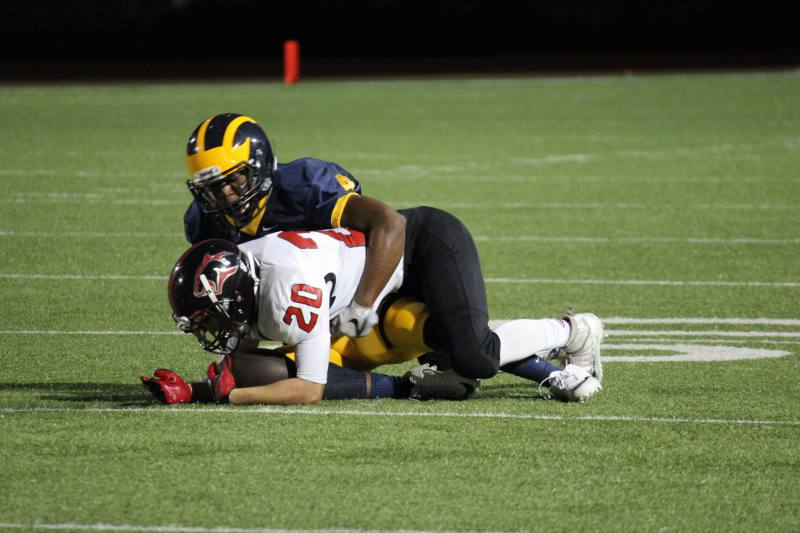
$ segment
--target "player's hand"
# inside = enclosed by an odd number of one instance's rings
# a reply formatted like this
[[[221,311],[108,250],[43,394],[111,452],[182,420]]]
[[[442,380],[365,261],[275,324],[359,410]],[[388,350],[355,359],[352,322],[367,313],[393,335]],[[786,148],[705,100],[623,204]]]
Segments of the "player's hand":
[[[170,370],[164,369],[155,370],[154,377],[140,376],[140,379],[143,385],[156,399],[163,403],[168,404],[191,403],[191,389],[178,374]]]
[[[207,372],[212,388],[212,395],[214,400],[218,403],[228,403],[228,397],[230,393],[236,386],[236,381],[233,372],[232,360],[230,356],[225,356],[219,363],[213,362],[209,365]]]
[[[363,307],[352,301],[349,306],[345,309],[331,321],[331,332],[333,336],[363,337],[369,334],[372,328],[377,322],[377,318],[368,307]]]

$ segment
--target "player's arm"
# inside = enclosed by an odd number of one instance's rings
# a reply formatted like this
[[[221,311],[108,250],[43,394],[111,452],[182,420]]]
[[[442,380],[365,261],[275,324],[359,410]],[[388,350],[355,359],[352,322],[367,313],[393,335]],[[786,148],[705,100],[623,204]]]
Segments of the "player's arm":
[[[355,303],[366,308],[371,307],[391,277],[403,254],[405,241],[405,218],[389,206],[375,199],[369,197],[353,195],[347,202],[341,215],[341,226],[364,232],[367,236],[367,246],[365,267],[354,296]]]
[[[228,240],[235,240],[233,234],[229,228],[223,225],[219,218],[209,215],[204,214],[196,202],[192,202],[187,209],[184,215],[184,231],[187,241],[191,244],[195,244],[203,240],[211,238],[222,238]]]
[[[228,402],[234,404],[318,404],[322,399],[327,378],[328,361],[330,348],[330,337],[325,335],[300,342],[296,347],[297,377],[281,380],[267,385],[241,388],[233,388],[228,395]]]
[[[325,385],[312,382],[298,378],[289,378],[264,386],[233,389],[229,396],[229,403],[234,404],[317,404],[322,400]]]

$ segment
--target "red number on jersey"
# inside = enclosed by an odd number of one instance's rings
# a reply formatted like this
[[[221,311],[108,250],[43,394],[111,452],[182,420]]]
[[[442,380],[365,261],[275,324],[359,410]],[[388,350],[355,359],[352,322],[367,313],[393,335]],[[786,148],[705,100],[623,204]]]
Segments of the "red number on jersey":
[[[294,284],[292,287],[291,300],[296,303],[305,304],[315,308],[320,308],[322,301],[322,292],[320,289],[304,284]]]
[[[301,249],[317,249],[318,247],[314,240],[310,238],[300,235],[304,232],[292,231],[283,231],[277,234],[278,237],[291,243]]]
[[[322,302],[323,296],[322,290],[306,284],[293,284],[291,291],[291,301],[315,308],[320,308]],[[306,332],[310,332],[315,327],[318,317],[316,313],[310,312],[310,317],[307,322],[302,310],[299,307],[293,306],[289,306],[283,318],[283,322],[288,325],[291,325],[293,319],[296,320],[298,326]]]
[[[344,243],[347,248],[362,247],[366,245],[366,241],[365,236],[362,232],[348,229],[349,235],[330,229],[318,232]],[[301,233],[310,233],[306,231],[282,231],[276,235],[301,249],[317,249],[318,247],[315,241],[308,237],[304,237]]]
[[[306,321],[302,311],[300,308],[292,306],[288,308],[283,318],[284,323],[291,326],[292,319],[296,319],[298,327],[299,327],[306,332],[311,332],[316,324],[318,317],[316,313],[311,312],[309,321]]]
[[[345,244],[347,248],[362,247],[366,245],[366,241],[364,233],[354,230],[348,230],[350,234],[344,234],[330,229],[320,231],[320,232]]]

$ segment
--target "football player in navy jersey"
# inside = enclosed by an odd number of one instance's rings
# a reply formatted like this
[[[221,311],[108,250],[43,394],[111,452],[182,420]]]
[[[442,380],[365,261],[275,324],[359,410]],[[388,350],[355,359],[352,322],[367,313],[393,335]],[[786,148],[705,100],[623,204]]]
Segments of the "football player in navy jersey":
[[[194,197],[184,216],[184,227],[187,240],[193,244],[211,238],[220,238],[239,244],[279,230],[310,230],[346,227],[364,232],[367,236],[367,254],[365,268],[352,303],[335,324],[337,333],[349,336],[365,336],[374,324],[369,311],[404,253],[405,218],[386,204],[361,194],[361,186],[354,176],[335,163],[312,158],[303,158],[284,164],[278,163],[266,134],[252,117],[226,112],[209,118],[199,124],[191,134],[187,144],[186,163],[191,177],[187,184]]]

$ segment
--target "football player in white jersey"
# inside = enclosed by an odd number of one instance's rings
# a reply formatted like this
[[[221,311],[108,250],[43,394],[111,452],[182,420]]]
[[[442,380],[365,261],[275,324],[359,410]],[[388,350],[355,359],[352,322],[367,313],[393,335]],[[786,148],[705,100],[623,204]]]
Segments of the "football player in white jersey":
[[[316,403],[323,397],[331,348],[328,320],[335,322],[340,311],[348,306],[363,267],[363,235],[339,228],[320,232],[280,232],[241,246],[241,251],[225,241],[207,241],[192,248],[179,260],[170,279],[170,299],[176,320],[184,331],[194,333],[206,350],[229,354],[253,349],[261,339],[277,340],[295,347],[297,375],[258,387],[237,387],[229,356],[209,369],[215,400],[236,403]],[[551,393],[565,400],[584,400],[601,388],[600,343],[602,339],[602,323],[592,314],[571,315],[560,319],[514,320],[490,331],[483,281],[474,244],[465,227],[452,215],[429,207],[401,211],[413,240],[405,243],[405,261],[398,265],[377,301],[393,291],[425,301],[429,315],[421,326],[421,343],[430,351],[426,364],[417,369],[418,379],[436,386],[447,375],[474,379],[491,377],[500,369],[549,385]],[[568,364],[562,369],[538,357],[536,353],[560,350]],[[368,310],[374,322],[378,304]]]

